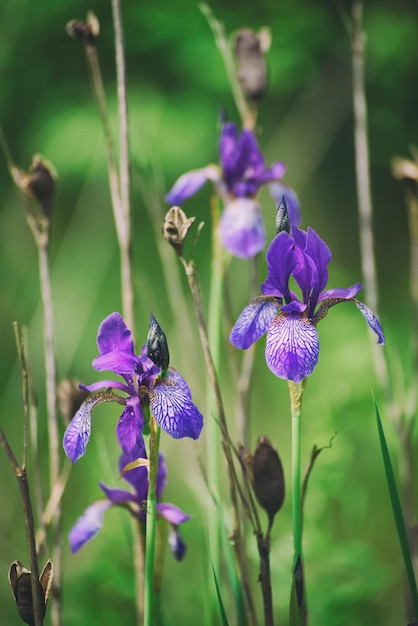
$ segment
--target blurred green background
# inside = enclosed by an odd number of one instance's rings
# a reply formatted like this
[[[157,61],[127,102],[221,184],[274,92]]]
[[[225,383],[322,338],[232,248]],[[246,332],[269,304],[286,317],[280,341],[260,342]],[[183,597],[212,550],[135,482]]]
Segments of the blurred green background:
[[[115,136],[117,124],[114,51],[110,1],[15,0],[0,6],[0,119],[16,164],[27,170],[33,154],[40,152],[55,165],[59,178],[52,233],[51,256],[59,378],[73,376],[89,384],[99,378],[91,368],[98,325],[106,315],[121,308],[118,255],[107,181],[105,143],[88,76],[83,46],[66,35],[65,23],[94,9],[101,23],[99,51]],[[188,379],[196,403],[204,410],[206,377],[187,286],[174,254],[161,239],[158,224],[164,208],[164,194],[183,171],[217,161],[218,113],[223,106],[232,120],[239,122],[222,62],[206,20],[193,0],[123,1],[129,97],[137,335],[139,345],[145,338],[151,309],[168,335],[172,363]],[[306,464],[313,445],[324,446],[337,431],[332,448],[323,452],[316,463],[307,498],[304,537],[308,601],[311,625],[380,624],[391,626],[407,623],[403,611],[402,565],[384,478],[371,398],[372,388],[380,399],[373,370],[368,328],[354,306],[334,308],[320,328],[321,358],[304,395],[302,456]],[[215,0],[210,5],[229,33],[240,27],[271,27],[272,45],[268,56],[270,87],[260,107],[259,140],[267,161],[284,160],[288,167],[285,180],[296,189],[301,201],[304,227],[312,225],[333,249],[329,286],[348,286],[361,279],[354,169],[350,44],[342,17],[351,2],[293,0],[246,2]],[[401,361],[408,375],[410,360],[410,317],[407,220],[402,190],[390,173],[390,158],[406,154],[418,137],[418,12],[415,0],[365,2],[365,26],[367,33],[367,87],[376,247],[382,321],[392,362]],[[36,249],[25,220],[21,199],[9,176],[4,157],[0,155],[0,268],[1,294],[0,423],[20,459],[22,432],[21,382],[11,322],[28,326],[30,360],[39,397],[41,449],[47,461],[41,312]],[[130,550],[131,526],[125,510],[109,511],[102,533],[75,556],[64,541],[64,624],[81,626],[134,625],[134,586]],[[163,500],[175,503],[194,517],[183,527],[189,553],[180,565],[167,553],[163,585],[163,611],[168,625],[201,623],[208,569],[205,559],[207,506],[211,506],[198,465],[206,457],[204,434],[199,442],[169,440],[163,433],[162,447],[167,457],[169,481]],[[63,503],[63,535],[89,504],[101,496],[98,480],[117,487],[117,451],[114,436],[118,407],[97,409],[88,453],[73,469]],[[275,443],[281,456],[290,489],[290,423],[287,385],[266,369],[262,341],[258,343],[251,409],[251,446],[264,433]],[[28,565],[18,488],[4,454],[0,454],[0,624],[19,624],[7,581],[8,566],[16,558]],[[273,529],[271,562],[277,623],[286,624],[292,554],[290,495]],[[185,205],[186,212],[206,222],[196,253],[205,305],[208,297],[210,250],[209,185]],[[248,270],[246,262],[234,258],[230,268],[234,317],[248,301]],[[233,433],[236,395],[227,357],[220,377]],[[274,234],[274,204],[265,190],[261,196],[270,239]],[[259,601],[256,546],[248,537],[254,587]],[[383,409],[383,417],[396,466],[399,449]],[[264,260],[260,261],[261,281],[265,278]],[[222,581],[228,605],[227,581]],[[231,323],[225,320],[225,338]]]

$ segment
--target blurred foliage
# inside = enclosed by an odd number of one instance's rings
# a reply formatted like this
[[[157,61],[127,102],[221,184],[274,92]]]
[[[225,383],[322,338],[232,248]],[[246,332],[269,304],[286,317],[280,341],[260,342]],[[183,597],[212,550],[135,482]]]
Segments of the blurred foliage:
[[[90,363],[96,354],[95,338],[100,320],[120,306],[118,256],[106,174],[105,143],[92,94],[82,46],[66,35],[65,23],[94,9],[101,23],[99,51],[113,125],[116,130],[115,64],[110,2],[14,0],[0,7],[0,120],[16,163],[26,169],[34,153],[42,153],[56,166],[59,176],[51,250],[59,375],[91,382],[95,379]],[[305,521],[306,576],[312,624],[326,625],[383,623],[392,626],[404,623],[401,564],[377,441],[370,390],[375,385],[367,328],[354,306],[334,309],[320,327],[321,360],[308,385],[304,400],[303,455],[307,462],[313,445],[326,445],[337,430],[332,448],[321,453],[310,481]],[[152,215],[164,211],[164,194],[180,173],[217,160],[218,112],[223,106],[232,120],[238,121],[221,58],[204,17],[193,0],[140,3],[126,0],[123,5],[130,113],[130,136],[133,170],[133,210],[135,281],[137,301],[137,345],[144,341],[151,309],[167,333],[173,363],[189,381],[197,404],[204,407],[206,378],[186,284],[170,250],[162,253]],[[320,0],[261,0],[257,3],[215,0],[210,5],[229,33],[243,26],[270,26],[273,38],[268,56],[270,87],[260,109],[259,140],[268,162],[279,159],[288,163],[286,180],[301,196],[304,225],[312,225],[331,246],[334,256],[329,286],[347,286],[360,279],[352,130],[350,44],[343,20],[351,2]],[[418,137],[418,71],[417,6],[415,0],[365,2],[365,26],[367,33],[367,86],[377,262],[380,284],[382,321],[394,359],[409,363],[408,238],[403,196],[388,167],[393,154],[405,154]],[[36,250],[26,224],[20,198],[0,157],[0,244],[1,308],[0,411],[2,427],[17,451],[21,441],[21,384],[11,323],[14,319],[28,327],[29,355],[40,400],[40,416],[44,413],[42,328]],[[65,542],[65,619],[67,624],[111,626],[134,623],[134,583],[130,563],[130,528],[125,511],[110,511],[101,535],[74,557]],[[205,523],[208,500],[197,459],[204,454],[204,442],[174,441],[161,437],[168,461],[169,483],[165,496],[194,517],[183,529],[189,552],[180,565],[167,554],[163,585],[163,611],[167,624],[194,624],[202,621],[207,568],[201,556],[207,540]],[[90,502],[99,497],[98,480],[115,485],[117,474],[114,428],[117,409],[100,408],[95,416],[90,454],[73,469],[64,500],[64,534]],[[251,441],[265,434],[277,445],[288,477],[290,473],[290,422],[286,384],[269,373],[259,344],[253,385]],[[15,558],[25,562],[26,546],[16,485],[4,455],[0,455],[1,488],[0,527],[0,601],[3,624],[18,623],[5,574]],[[288,606],[291,557],[291,502],[287,500],[273,531],[272,566],[276,610],[283,624]],[[243,261],[232,261],[230,282],[234,285],[233,317],[247,301],[248,268]],[[209,261],[209,228],[205,228],[196,252],[204,296],[207,300]],[[207,187],[187,203],[187,213],[209,223]],[[230,369],[226,363],[221,379],[232,424],[235,398]],[[267,194],[261,196],[270,238],[274,233],[274,206]],[[254,588],[258,577],[256,549],[249,537]]]

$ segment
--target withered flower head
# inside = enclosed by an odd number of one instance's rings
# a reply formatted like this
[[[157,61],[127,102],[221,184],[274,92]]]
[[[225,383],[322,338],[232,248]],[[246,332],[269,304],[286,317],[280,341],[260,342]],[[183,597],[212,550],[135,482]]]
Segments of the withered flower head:
[[[246,28],[237,32],[235,39],[235,50],[238,72],[238,78],[245,94],[250,100],[257,101],[261,99],[265,92],[267,84],[267,72],[265,58],[265,54],[269,47],[270,43],[270,34],[268,29],[264,29],[256,34],[251,29]]]
[[[261,507],[266,511],[268,516],[271,521],[283,505],[285,494],[285,486],[283,468],[277,452],[270,441],[265,437],[261,437],[258,442],[253,458],[252,468],[253,470],[253,486],[256,497]]]
[[[162,230],[163,235],[167,242],[173,247],[177,254],[181,257],[183,253],[183,248],[186,237],[189,230],[193,224],[196,218],[194,217],[188,218],[182,209],[178,206],[173,206],[167,213],[164,220]]]
[[[87,15],[86,23],[76,19],[67,23],[66,28],[67,33],[72,37],[82,42],[85,46],[94,47],[96,46],[96,41],[99,34],[100,28],[99,20],[98,19],[94,12],[90,11]]]
[[[12,593],[15,598],[19,614],[22,620],[30,626],[34,626],[35,622],[31,582],[31,572],[25,568],[20,561],[16,560],[11,565],[9,571],[9,580]],[[45,614],[47,601],[53,578],[53,565],[51,560],[48,560],[43,569],[38,581],[37,590],[43,607],[42,618]]]

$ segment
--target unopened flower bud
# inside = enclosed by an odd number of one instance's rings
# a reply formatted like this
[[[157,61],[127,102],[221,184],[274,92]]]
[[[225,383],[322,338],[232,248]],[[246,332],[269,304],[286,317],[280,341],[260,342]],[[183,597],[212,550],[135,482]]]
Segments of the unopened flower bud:
[[[67,33],[72,37],[82,42],[85,46],[96,47],[96,40],[99,34],[100,26],[98,19],[94,12],[90,11],[87,15],[86,23],[80,20],[73,20],[67,23],[66,28]]]
[[[150,317],[150,322],[146,345],[146,351],[147,355],[163,372],[167,370],[169,365],[169,351],[166,336],[151,312]]]
[[[253,458],[253,486],[256,497],[260,505],[267,513],[271,521],[283,505],[285,494],[285,488],[283,468],[277,452],[270,441],[265,437],[261,437],[258,442]]]
[[[9,571],[9,580],[12,593],[15,598],[19,614],[22,620],[30,626],[34,626],[35,622],[30,571],[25,568],[20,561],[16,560],[11,565]],[[47,601],[53,578],[53,568],[52,561],[48,560],[43,569],[38,581],[37,588],[38,595],[42,609],[42,619],[45,614]]]
[[[261,99],[265,92],[267,84],[267,73],[265,59],[265,54],[270,44],[270,34],[268,29],[264,29],[257,34],[251,30],[246,28],[239,31],[235,37],[235,48],[238,70],[238,78],[245,94],[250,100],[257,101]]]
[[[290,234],[290,225],[285,196],[283,195],[276,213],[276,222],[275,220],[276,232],[279,233],[285,231]]]
[[[179,256],[182,256],[184,243],[186,237],[189,230],[193,224],[196,218],[194,217],[188,218],[182,209],[178,206],[173,206],[167,213],[165,217],[162,229],[163,236],[166,240],[174,249]]]
[[[67,427],[80,407],[89,394],[88,392],[79,388],[78,380],[66,378],[62,380],[59,385],[57,391],[59,410]]]

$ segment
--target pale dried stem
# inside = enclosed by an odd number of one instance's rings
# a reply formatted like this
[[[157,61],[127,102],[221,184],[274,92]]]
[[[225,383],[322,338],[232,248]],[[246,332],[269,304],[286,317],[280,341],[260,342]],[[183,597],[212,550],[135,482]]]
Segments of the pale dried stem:
[[[196,272],[196,268],[193,261],[187,262],[181,257],[188,281],[198,322],[198,328],[205,361],[211,386],[213,390],[222,438],[222,446],[228,470],[229,487],[233,516],[233,535],[230,540],[235,553],[241,577],[241,581],[249,626],[256,625],[256,616],[249,581],[248,563],[246,558],[243,539],[240,525],[239,506],[236,486],[237,482],[229,440],[228,429],[219,384],[210,349],[207,328],[202,306]]]

